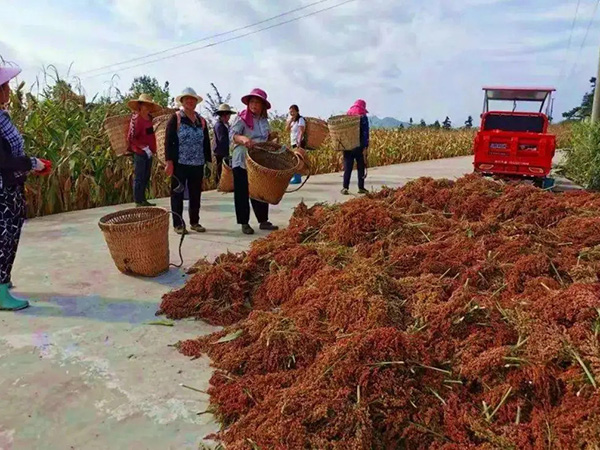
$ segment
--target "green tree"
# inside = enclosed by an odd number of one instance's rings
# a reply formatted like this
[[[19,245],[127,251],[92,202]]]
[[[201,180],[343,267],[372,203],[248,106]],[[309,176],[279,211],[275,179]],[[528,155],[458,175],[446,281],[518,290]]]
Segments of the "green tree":
[[[440,124],[439,120],[437,120],[430,126],[435,129],[439,129],[441,128],[441,124]]]
[[[426,127],[427,125],[424,119],[421,119],[420,124],[421,127]]]
[[[451,129],[452,127],[452,123],[449,117],[447,115],[445,119],[443,122],[443,128],[446,129]]]
[[[145,75],[140,77],[136,77],[133,81],[128,94],[127,93],[127,98],[137,98],[143,93],[152,95],[154,101],[164,107],[166,107],[174,103],[172,98],[170,97],[169,84],[167,80],[162,88],[157,79]]]
[[[414,122],[413,123],[413,119],[414,118],[410,117],[409,123],[411,127],[413,126]]]
[[[585,93],[582,99],[581,105],[563,113],[563,117],[567,120],[574,120],[579,121],[591,116],[594,95],[595,93],[597,79],[593,76],[590,80],[590,91]]]
[[[204,104],[204,108],[207,116],[206,119],[212,124],[214,120],[215,115],[218,110],[219,106],[223,103],[229,103],[231,99],[231,95],[229,92],[224,98],[214,83],[210,83],[213,90],[213,94],[207,92],[206,97]]]
[[[465,122],[465,128],[470,129],[473,127],[473,120],[472,116],[469,115],[467,120]]]

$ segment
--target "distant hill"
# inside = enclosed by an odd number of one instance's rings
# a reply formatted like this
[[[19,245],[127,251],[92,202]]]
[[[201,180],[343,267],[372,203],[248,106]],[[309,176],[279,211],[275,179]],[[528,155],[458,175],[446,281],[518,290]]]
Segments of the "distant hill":
[[[370,127],[375,128],[397,128],[403,126],[406,128],[410,126],[410,124],[406,122],[403,122],[391,117],[386,117],[382,119],[376,116],[369,116]]]

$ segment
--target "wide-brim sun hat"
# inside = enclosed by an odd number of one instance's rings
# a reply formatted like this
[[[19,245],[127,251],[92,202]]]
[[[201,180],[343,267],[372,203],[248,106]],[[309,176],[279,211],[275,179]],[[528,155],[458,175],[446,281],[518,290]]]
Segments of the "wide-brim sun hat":
[[[257,88],[255,88],[248,94],[244,96],[241,100],[244,105],[248,105],[251,98],[254,97],[258,98],[264,102],[267,110],[272,108],[270,107],[272,107],[269,101],[268,101],[266,92],[264,90]]]
[[[188,97],[192,97],[196,99],[200,104],[203,100],[203,98],[197,94],[195,90],[192,88],[188,87],[184,89],[180,95],[176,97],[176,100],[178,104],[182,104],[181,102],[183,98]]]
[[[16,77],[20,74],[22,70],[19,67],[15,66],[0,66],[0,85],[2,85]]]
[[[127,102],[127,106],[134,112],[139,112],[141,102],[147,104],[151,107],[151,113],[160,111],[162,108],[160,105],[154,102],[152,96],[148,94],[141,94],[139,98],[130,100]]]
[[[232,109],[229,104],[224,103],[220,105],[219,105],[218,109],[215,113],[216,115],[231,114],[236,114],[236,111],[232,110]]]

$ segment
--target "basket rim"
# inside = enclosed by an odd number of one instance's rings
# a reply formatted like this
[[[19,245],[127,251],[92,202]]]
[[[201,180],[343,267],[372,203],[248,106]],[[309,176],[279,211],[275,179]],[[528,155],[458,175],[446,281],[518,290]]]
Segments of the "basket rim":
[[[252,150],[248,149],[247,154],[247,160],[256,167],[260,167],[263,171],[267,173],[272,174],[277,177],[281,173],[286,173],[290,172],[295,173],[296,170],[300,163],[300,158],[293,152],[288,149],[287,151],[293,154],[294,158],[296,159],[297,163],[293,168],[284,170],[277,170],[268,168],[261,165],[252,158],[250,154]],[[258,151],[262,151],[259,149],[252,149]]]
[[[98,223],[99,227],[103,230],[109,230],[118,227],[136,225],[136,226],[154,221],[164,216],[169,214],[169,211],[164,208],[160,207],[143,207],[137,208],[129,208],[111,213],[104,216],[100,218]],[[140,212],[149,211],[147,210],[152,210],[161,211],[165,214],[158,215],[142,220],[131,223],[121,224],[107,223],[108,220],[133,212],[133,211]]]

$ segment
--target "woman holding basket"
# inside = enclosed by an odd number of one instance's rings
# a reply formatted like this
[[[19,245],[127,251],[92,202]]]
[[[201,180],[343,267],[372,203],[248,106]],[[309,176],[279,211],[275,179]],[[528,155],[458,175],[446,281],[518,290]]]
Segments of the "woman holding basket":
[[[232,158],[232,167],[234,182],[234,198],[237,222],[242,228],[243,233],[249,235],[254,234],[254,230],[249,224],[251,204],[261,230],[278,230],[269,220],[269,204],[249,198],[248,174],[246,167],[247,149],[252,149],[256,143],[265,142],[273,138],[276,134],[270,131],[267,112],[271,107],[266,92],[261,89],[255,88],[247,95],[241,98],[242,103],[247,106],[246,110],[240,112],[230,129],[230,137],[234,146]]]

